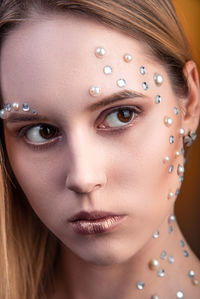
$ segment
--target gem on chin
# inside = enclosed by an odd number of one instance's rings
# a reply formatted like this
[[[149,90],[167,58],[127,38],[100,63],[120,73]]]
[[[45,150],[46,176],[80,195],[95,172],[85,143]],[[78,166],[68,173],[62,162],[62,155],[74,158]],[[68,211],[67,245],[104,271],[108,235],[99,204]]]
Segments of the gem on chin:
[[[175,260],[173,256],[169,256],[168,258],[168,262],[171,264],[173,264]]]
[[[172,173],[174,169],[174,166],[172,164],[169,169],[169,173]]]
[[[186,250],[184,250],[183,253],[184,257],[188,257],[189,255],[188,251]]]
[[[183,240],[180,240],[180,246],[183,247],[184,247],[185,244]]]
[[[170,224],[169,228],[169,232],[168,230],[169,234],[173,232],[173,228]]]

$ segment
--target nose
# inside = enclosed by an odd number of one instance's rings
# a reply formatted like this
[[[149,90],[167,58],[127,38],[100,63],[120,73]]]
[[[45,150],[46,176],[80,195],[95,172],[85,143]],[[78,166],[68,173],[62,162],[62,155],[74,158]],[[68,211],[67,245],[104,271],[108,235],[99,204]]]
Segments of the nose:
[[[71,162],[69,167],[65,184],[68,189],[74,192],[79,193],[89,193],[93,191],[103,187],[106,183],[106,175],[105,170],[103,166],[103,163],[99,149],[94,144],[94,142],[87,140],[81,141],[76,139],[75,145],[71,147]]]

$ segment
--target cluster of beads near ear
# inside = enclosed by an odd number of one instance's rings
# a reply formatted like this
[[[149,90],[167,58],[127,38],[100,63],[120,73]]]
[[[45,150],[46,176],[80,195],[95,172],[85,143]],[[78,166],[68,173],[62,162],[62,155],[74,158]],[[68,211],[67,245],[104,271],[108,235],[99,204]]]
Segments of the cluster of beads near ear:
[[[11,104],[9,103],[4,104],[3,110],[2,108],[0,111],[0,117],[1,119],[5,119],[8,118],[9,114],[9,112],[17,112],[21,111],[24,112],[28,112],[35,115],[37,114],[37,111],[33,110],[27,103],[24,103],[21,105],[18,103],[15,102]]]

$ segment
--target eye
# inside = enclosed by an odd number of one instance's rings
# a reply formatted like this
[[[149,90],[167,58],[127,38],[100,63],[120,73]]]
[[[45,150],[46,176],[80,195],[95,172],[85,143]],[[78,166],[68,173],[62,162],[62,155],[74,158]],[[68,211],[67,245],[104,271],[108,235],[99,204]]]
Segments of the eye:
[[[132,123],[133,120],[139,113],[136,109],[128,107],[124,107],[122,108],[118,108],[113,111],[112,112],[107,114],[108,115],[104,118],[104,122],[100,125],[98,126],[101,128],[114,128],[126,126],[127,124]]]
[[[24,130],[22,129],[20,133],[21,137],[23,135],[28,141],[34,143],[38,143],[38,144],[46,142],[56,137],[57,137],[57,128],[54,127],[49,125],[39,124],[39,125],[27,128],[25,126]]]

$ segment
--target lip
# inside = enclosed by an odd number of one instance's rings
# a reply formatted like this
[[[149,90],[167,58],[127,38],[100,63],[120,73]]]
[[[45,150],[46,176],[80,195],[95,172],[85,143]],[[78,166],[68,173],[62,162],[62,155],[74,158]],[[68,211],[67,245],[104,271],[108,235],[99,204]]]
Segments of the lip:
[[[126,216],[127,215],[117,215],[109,212],[97,211],[89,212],[83,211],[75,215],[69,220],[71,228],[72,228],[74,232],[85,235],[98,234],[108,232],[112,230],[122,222]]]

